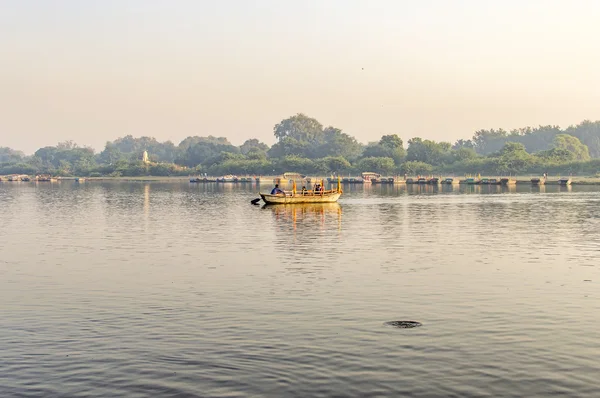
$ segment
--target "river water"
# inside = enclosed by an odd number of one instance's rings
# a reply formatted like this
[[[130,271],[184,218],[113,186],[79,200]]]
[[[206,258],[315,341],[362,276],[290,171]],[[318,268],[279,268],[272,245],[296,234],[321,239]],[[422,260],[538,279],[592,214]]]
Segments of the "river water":
[[[257,188],[215,184],[90,182],[79,185],[64,181],[58,184],[0,183],[0,396],[5,397],[465,397],[600,396],[600,192],[597,188],[523,187],[404,187],[398,186],[348,187],[337,205],[262,208],[249,203],[256,195]],[[384,323],[399,320],[421,321],[422,327],[399,330]]]

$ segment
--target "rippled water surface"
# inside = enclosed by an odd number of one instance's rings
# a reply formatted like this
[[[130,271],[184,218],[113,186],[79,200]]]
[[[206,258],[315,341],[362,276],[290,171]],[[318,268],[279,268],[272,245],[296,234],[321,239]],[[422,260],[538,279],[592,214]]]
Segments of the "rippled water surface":
[[[499,187],[348,187],[337,205],[264,208],[250,205],[258,188],[170,183],[119,183],[89,182],[80,186],[64,181],[59,184],[0,183],[0,396],[5,397],[164,397],[392,397],[465,397],[600,396],[600,192],[595,188],[521,187],[504,190]],[[397,328],[385,323],[402,320],[421,322],[420,328]]]

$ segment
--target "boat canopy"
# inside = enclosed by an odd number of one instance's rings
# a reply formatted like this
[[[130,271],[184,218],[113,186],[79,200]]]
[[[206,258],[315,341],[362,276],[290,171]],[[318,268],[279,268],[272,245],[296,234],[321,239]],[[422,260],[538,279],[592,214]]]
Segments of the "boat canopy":
[[[363,178],[368,177],[374,177],[378,178],[382,176],[378,173],[372,172],[364,172],[361,174]]]
[[[306,176],[299,173],[291,172],[287,172],[283,174],[283,178],[288,179],[304,179]]]

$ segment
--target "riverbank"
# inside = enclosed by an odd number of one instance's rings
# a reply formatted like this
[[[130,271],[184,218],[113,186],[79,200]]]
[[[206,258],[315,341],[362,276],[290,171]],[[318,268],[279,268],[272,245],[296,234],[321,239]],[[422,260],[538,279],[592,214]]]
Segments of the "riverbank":
[[[58,177],[55,182],[63,182],[67,181],[74,182],[79,179],[86,182],[123,182],[148,183],[152,182],[171,183],[188,183],[192,177],[188,176],[145,176],[127,177],[123,176],[117,177],[103,176],[105,177]],[[571,176],[571,185],[596,185],[600,186],[600,178],[595,176]],[[531,179],[539,176],[514,176],[510,178],[518,184],[531,184]],[[262,185],[272,185],[276,179],[281,179],[281,176],[262,176],[258,184]],[[562,176],[548,176],[545,185],[558,185],[558,181]],[[453,178],[458,181],[466,180],[466,176],[442,176],[440,180],[447,178]],[[395,177],[394,184],[406,184],[404,177]],[[313,183],[323,180],[327,181],[327,177],[312,177]],[[502,178],[497,176],[481,176],[481,179]],[[1,182],[8,182],[8,176],[0,176]],[[237,183],[256,184],[258,183],[255,181]],[[288,184],[288,181],[281,180],[281,184]],[[205,184],[201,180],[199,184]],[[224,184],[232,184],[232,182],[228,182]],[[37,182],[32,179],[31,182]],[[409,177],[415,179],[416,177]]]

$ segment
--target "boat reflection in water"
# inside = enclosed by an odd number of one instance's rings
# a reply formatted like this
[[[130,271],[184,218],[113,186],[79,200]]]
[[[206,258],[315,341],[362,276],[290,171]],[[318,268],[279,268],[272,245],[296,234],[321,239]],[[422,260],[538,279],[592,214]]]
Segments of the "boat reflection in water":
[[[324,227],[333,221],[337,221],[339,229],[341,226],[341,222],[342,208],[339,203],[313,203],[280,205],[272,205],[266,204],[262,206],[262,209],[272,211],[278,224],[292,224],[294,231],[299,226],[305,225],[307,228],[314,229],[315,225],[319,225]]]

